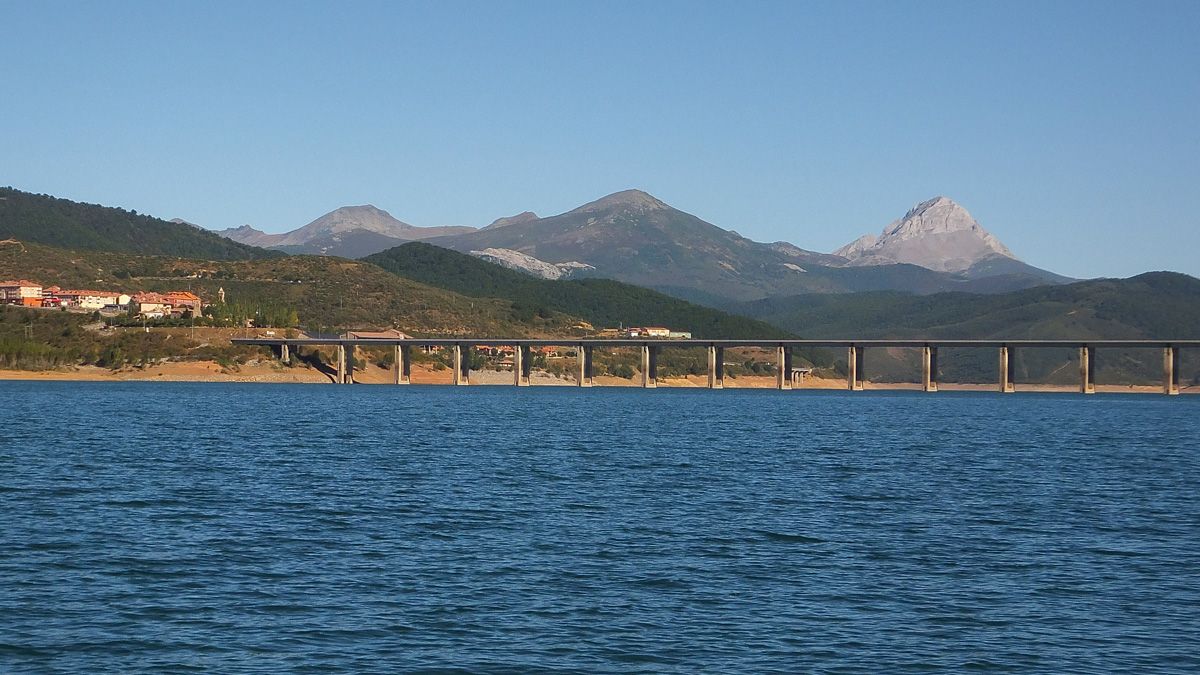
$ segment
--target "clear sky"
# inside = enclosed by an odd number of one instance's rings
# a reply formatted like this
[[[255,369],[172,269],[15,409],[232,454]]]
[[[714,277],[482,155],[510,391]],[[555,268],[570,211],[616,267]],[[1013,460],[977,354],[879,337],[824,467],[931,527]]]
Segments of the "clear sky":
[[[216,229],[248,223],[271,232],[293,229],[341,205],[372,203],[415,225],[480,224],[525,210],[552,215],[622,188],[639,187],[681,209],[760,241],[785,240],[826,252],[866,232],[876,232],[918,202],[941,193],[957,200],[1024,260],[1072,276],[1125,276],[1157,268],[1200,273],[1200,2],[737,2],[329,2],[38,2],[0,0],[0,184],[191,221]]]

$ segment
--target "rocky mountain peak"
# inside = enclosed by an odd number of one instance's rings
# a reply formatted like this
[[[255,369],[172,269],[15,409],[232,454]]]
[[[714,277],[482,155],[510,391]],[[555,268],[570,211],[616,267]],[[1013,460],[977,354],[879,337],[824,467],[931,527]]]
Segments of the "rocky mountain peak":
[[[1015,257],[1008,248],[979,224],[967,210],[948,197],[939,196],[917,204],[902,217],[887,226],[879,236],[866,235],[835,251],[835,255],[843,256],[856,265],[910,263],[938,271],[958,272],[966,270],[982,260],[991,256]]]
[[[1003,254],[1012,256],[1004,247],[982,228],[966,209],[947,197],[939,196],[916,205],[906,213],[904,217],[894,222],[884,230],[882,237],[896,237],[909,238],[935,234],[941,234],[953,232],[972,232],[984,238],[990,238],[1003,250]]]
[[[636,189],[630,189],[611,194],[577,208],[569,213],[581,213],[616,209],[644,213],[652,211],[670,209],[670,206],[647,193]]]

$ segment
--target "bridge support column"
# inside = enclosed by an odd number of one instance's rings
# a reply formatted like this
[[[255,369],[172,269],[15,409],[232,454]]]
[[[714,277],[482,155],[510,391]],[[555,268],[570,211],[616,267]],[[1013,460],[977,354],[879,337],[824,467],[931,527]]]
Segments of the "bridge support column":
[[[713,389],[723,389],[724,381],[724,348],[718,346],[710,345],[708,348],[708,388]]]
[[[291,359],[290,354],[290,346],[286,342],[280,343],[280,359],[284,364],[290,363]]]
[[[1015,390],[1015,361],[1014,356],[1010,348],[1006,346],[999,347],[999,391],[1002,393],[1013,393]]]
[[[657,371],[658,347],[653,345],[643,344],[641,357],[642,385],[643,388],[657,388]]]
[[[777,389],[782,390],[790,390],[792,387],[791,377],[792,363],[792,356],[790,348],[783,345],[779,345],[776,350],[777,372]]]
[[[847,366],[848,376],[847,374],[848,389],[852,391],[862,391],[865,377],[864,360],[864,349],[856,346],[850,346],[848,349]]]
[[[938,369],[937,356],[937,347],[926,345],[922,350],[923,375],[922,388],[924,392],[936,392],[938,388],[937,381],[937,373]]]
[[[1079,351],[1081,384],[1080,391],[1085,394],[1095,394],[1095,349],[1086,345],[1081,347]]]
[[[394,348],[394,380],[396,385],[405,385],[410,383],[411,379],[411,355],[409,346],[396,344]]]
[[[578,379],[578,386],[583,387],[592,387],[594,383],[593,352],[593,347],[584,345],[580,345],[577,349],[578,364],[579,368]]]
[[[1164,394],[1171,395],[1178,395],[1180,392],[1180,365],[1181,361],[1179,348],[1172,346],[1164,347],[1163,361],[1164,375]]]
[[[336,348],[337,358],[337,384],[350,384],[354,383],[354,378],[353,371],[354,367],[353,363],[355,344],[350,344],[348,350],[345,344],[339,343]]]
[[[465,347],[461,344],[454,344],[452,354],[453,376],[452,380],[454,385],[469,385],[470,361],[470,346]]]
[[[514,379],[515,386],[529,386],[532,366],[532,360],[531,347],[519,344],[514,346],[514,361],[513,365]]]

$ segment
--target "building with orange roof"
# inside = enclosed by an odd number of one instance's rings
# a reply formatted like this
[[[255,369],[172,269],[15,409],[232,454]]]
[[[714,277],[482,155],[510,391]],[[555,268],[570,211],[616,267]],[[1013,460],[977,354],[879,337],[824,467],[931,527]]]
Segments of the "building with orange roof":
[[[164,295],[164,302],[176,313],[188,311],[198,315],[202,308],[202,301],[200,297],[188,291],[171,291]]]
[[[26,280],[0,281],[0,303],[12,305],[21,305],[29,307],[42,307],[42,294],[43,288],[41,284]]]
[[[141,316],[152,318],[162,317],[170,314],[171,310],[171,306],[166,302],[165,298],[162,294],[146,292],[139,292],[132,296],[129,304],[133,312]]]

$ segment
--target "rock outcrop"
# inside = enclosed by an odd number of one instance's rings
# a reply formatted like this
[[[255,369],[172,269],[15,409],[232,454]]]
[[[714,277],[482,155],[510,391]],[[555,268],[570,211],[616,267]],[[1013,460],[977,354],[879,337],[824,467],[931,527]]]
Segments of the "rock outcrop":
[[[595,269],[590,265],[574,261],[558,263],[551,263],[511,249],[495,248],[488,248],[480,251],[470,250],[470,254],[484,260],[498,264],[508,268],[528,273],[541,278],[555,280],[568,277],[577,272],[584,270]]]

